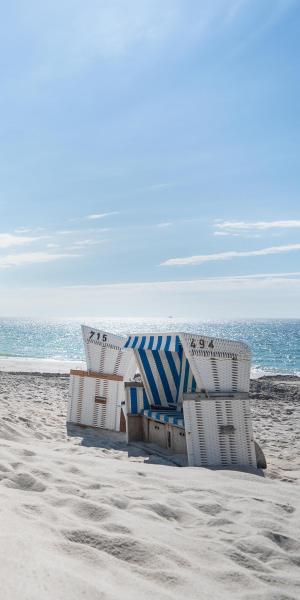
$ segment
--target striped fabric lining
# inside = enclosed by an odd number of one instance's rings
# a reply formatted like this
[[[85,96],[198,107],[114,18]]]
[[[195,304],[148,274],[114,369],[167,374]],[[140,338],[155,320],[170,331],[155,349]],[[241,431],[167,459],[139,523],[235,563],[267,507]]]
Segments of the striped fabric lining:
[[[183,413],[175,411],[170,413],[171,412],[158,411],[148,410],[144,410],[143,415],[147,417],[160,422],[167,423],[180,427],[184,427],[184,422]]]
[[[140,414],[145,409],[150,409],[150,403],[149,403],[145,389],[142,387],[138,386],[136,387],[130,387],[126,389],[126,408],[128,414]]]
[[[130,335],[125,343],[125,347],[133,349],[136,357],[149,402],[150,406],[174,407],[181,402],[183,393],[192,392],[196,391],[196,380],[191,370],[189,362],[184,352],[181,344],[179,335],[174,334],[166,335]]]
[[[144,382],[151,405],[162,406],[176,405],[180,383],[180,379],[182,356],[182,349],[177,353],[173,352],[144,350],[139,349],[136,353]]]
[[[133,335],[129,336],[125,343],[124,348],[130,348],[138,350],[150,350],[163,351],[178,352],[181,345],[180,343],[180,339],[178,335],[152,335]]]
[[[187,359],[183,352],[181,346],[178,352],[148,350],[140,349],[136,351],[136,355],[149,401],[151,405],[164,407],[175,406],[181,399],[183,393],[192,392],[196,391],[196,382]]]

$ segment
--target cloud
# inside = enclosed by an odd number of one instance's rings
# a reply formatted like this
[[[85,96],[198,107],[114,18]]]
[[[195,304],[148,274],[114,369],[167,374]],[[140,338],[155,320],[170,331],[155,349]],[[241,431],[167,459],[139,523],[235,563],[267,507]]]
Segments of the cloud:
[[[230,235],[231,232],[242,231],[263,231],[273,229],[291,229],[300,228],[300,220],[281,220],[277,221],[259,221],[255,222],[233,221],[225,221],[214,224],[218,231],[215,232],[215,235]]]
[[[82,248],[82,250],[92,248],[108,242],[109,241],[106,237],[106,239],[98,240],[94,240],[90,239],[80,240],[73,242],[73,244],[67,247],[66,250],[77,251]]]
[[[0,257],[0,269],[4,269],[26,265],[33,264],[43,263],[47,263],[60,260],[67,258],[74,258],[80,255],[63,253],[64,254],[55,254],[44,252],[32,252],[26,253],[12,254]]]
[[[157,226],[159,228],[167,228],[172,226],[174,224],[171,222],[160,222],[162,223],[158,223]]]
[[[154,184],[150,185],[147,189],[151,191],[157,191],[170,189],[176,187],[177,183],[175,182],[165,182],[167,183],[162,183]]]
[[[8,233],[4,233],[0,234],[0,248],[6,248],[15,246],[19,246],[32,243],[39,240],[44,238],[39,237],[21,236]]]
[[[261,256],[285,253],[300,250],[300,244],[290,244],[283,246],[276,246],[250,251],[232,251],[203,255],[198,255],[180,258],[172,258],[161,263],[161,266],[192,266],[201,264],[212,261],[219,261],[230,260],[235,258],[257,256]]]
[[[37,227],[33,228],[27,227],[19,227],[14,230],[14,233],[19,234],[34,233],[32,232],[37,233],[44,232],[46,228],[42,227]]]
[[[227,291],[240,290],[242,287],[252,289],[264,287],[279,287],[283,285],[289,285],[300,286],[300,271],[297,272],[269,273],[234,276],[225,276],[192,280],[167,281],[135,282],[92,285],[86,285],[64,286],[64,289],[71,289],[89,292],[114,293],[119,293],[134,294],[139,293],[148,294],[153,292],[192,293],[214,291]]]
[[[214,231],[214,235],[216,236],[223,237],[230,237],[249,238],[253,239],[254,238],[258,238],[262,237],[262,234],[256,233],[244,232],[238,233],[231,231]]]
[[[87,228],[83,229],[79,229],[59,230],[53,233],[64,236],[66,235],[68,236],[71,235],[77,235],[77,234],[81,235],[93,233],[105,233],[111,230],[109,229],[111,228]]]
[[[111,216],[119,214],[119,212],[117,211],[113,211],[111,212],[101,213],[91,214],[86,217],[86,219],[91,220],[96,220],[105,218]]]
[[[91,246],[101,244],[108,240],[100,240],[84,239],[86,240],[81,240],[74,242],[74,246],[78,246],[82,247],[87,246]]]
[[[149,324],[149,316],[158,317],[161,325],[161,318],[171,314],[175,317],[181,316],[186,325],[187,316],[196,320],[217,319],[297,317],[299,310],[300,272],[288,273],[272,273],[244,276],[206,278],[186,281],[146,281],[141,283],[129,282],[125,283],[64,286],[49,287],[36,285],[21,288],[2,286],[0,297],[0,314],[10,316],[20,314],[20,296],[23,316],[60,317],[73,317],[81,321],[89,321],[92,315],[99,321],[99,315],[115,318],[118,316],[118,326],[120,326],[120,318],[134,316],[134,323],[138,317],[146,317]],[[85,316],[88,306],[88,317]]]

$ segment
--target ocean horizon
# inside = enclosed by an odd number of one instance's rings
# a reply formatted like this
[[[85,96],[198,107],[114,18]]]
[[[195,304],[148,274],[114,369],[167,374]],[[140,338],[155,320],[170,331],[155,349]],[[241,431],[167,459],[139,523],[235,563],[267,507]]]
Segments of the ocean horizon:
[[[212,321],[204,321],[192,319],[166,318],[91,318],[90,317],[53,319],[11,318],[0,318],[0,356],[1,360],[10,359],[10,365],[16,358],[16,363],[22,359],[30,360],[55,361],[62,363],[73,361],[85,361],[80,325],[84,324],[124,335],[131,333],[146,331],[150,332],[163,331],[182,331],[200,333],[214,337],[237,339],[248,344],[252,352],[252,376],[256,377],[266,374],[283,374],[300,375],[300,319],[255,319]]]

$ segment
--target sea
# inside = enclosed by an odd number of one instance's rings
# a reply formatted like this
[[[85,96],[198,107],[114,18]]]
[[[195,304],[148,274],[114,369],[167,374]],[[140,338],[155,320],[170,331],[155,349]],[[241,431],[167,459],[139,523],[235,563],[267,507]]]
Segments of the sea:
[[[40,320],[24,318],[0,318],[0,359],[5,363],[5,359],[40,359],[64,362],[69,361],[83,361],[85,357],[81,334],[80,325],[84,324],[93,327],[124,335],[137,332],[169,332],[176,331],[197,333],[214,337],[240,340],[246,342],[250,346],[252,353],[252,375],[257,377],[266,374],[294,374],[300,376],[300,319],[286,320],[258,320],[204,321],[170,318],[165,319],[137,318],[121,318],[99,319],[85,317],[78,319],[58,319]]]

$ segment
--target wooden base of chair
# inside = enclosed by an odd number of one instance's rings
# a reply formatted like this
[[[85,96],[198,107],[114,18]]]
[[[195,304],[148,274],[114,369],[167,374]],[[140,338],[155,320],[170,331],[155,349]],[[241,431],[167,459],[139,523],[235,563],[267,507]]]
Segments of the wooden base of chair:
[[[127,443],[139,441],[143,441],[143,417],[139,413],[135,415],[127,415],[126,431],[127,435]]]
[[[127,415],[127,443],[141,441],[147,443],[151,443],[168,450],[174,454],[187,454],[185,431],[183,428],[175,426],[169,423],[163,423],[152,419],[142,415]]]

